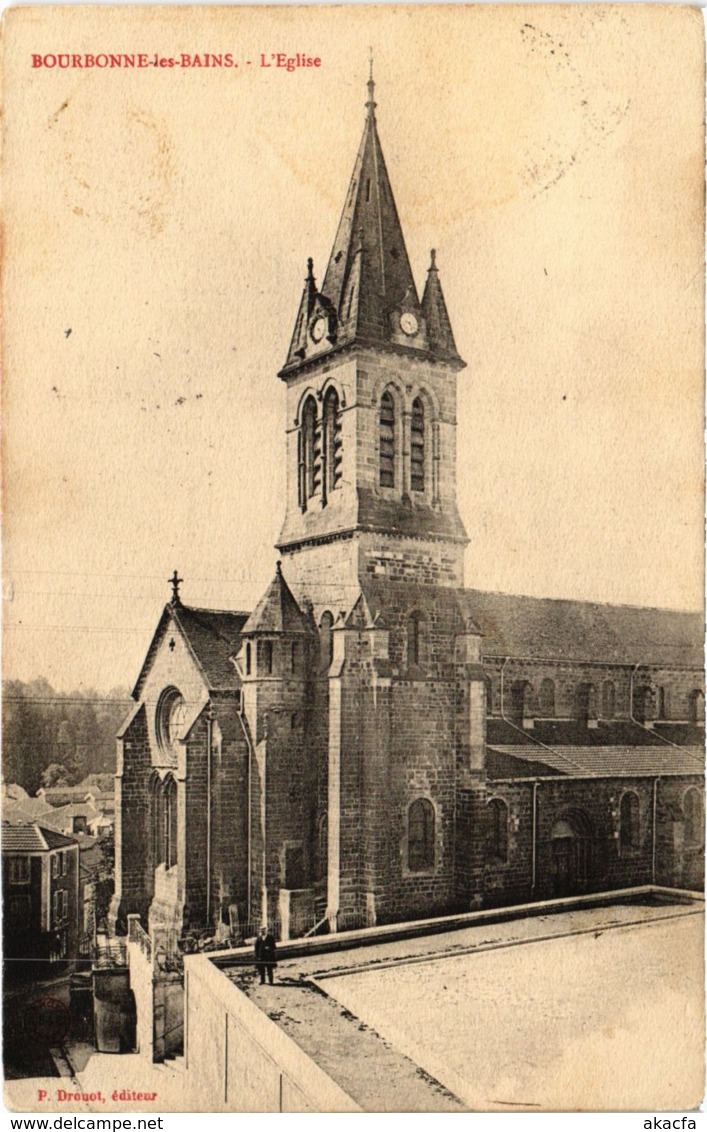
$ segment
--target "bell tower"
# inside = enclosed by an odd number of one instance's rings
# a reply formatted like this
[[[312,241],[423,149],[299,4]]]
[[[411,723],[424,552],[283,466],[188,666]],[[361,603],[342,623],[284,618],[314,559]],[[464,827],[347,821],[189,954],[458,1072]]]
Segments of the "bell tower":
[[[377,130],[374,80],[370,73],[364,130],[324,280],[319,286],[310,258],[287,359],[279,375],[287,387],[287,510],[278,545],[289,582],[314,589],[318,583],[353,587],[365,576],[449,586],[463,585],[463,550],[468,541],[456,504],[456,375],[465,365],[457,352],[433,250],[421,301],[417,292]]]

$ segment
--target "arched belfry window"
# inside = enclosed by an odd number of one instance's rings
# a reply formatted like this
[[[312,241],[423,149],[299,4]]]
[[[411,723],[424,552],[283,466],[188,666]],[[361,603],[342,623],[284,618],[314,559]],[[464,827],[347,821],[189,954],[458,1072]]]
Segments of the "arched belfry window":
[[[425,411],[422,399],[418,397],[413,402],[412,408],[411,431],[411,490],[419,492],[425,492],[425,446],[426,442],[425,429]]]
[[[381,397],[379,421],[380,454],[379,461],[379,481],[381,487],[395,487],[395,407],[392,395],[389,391],[385,391]]]
[[[323,442],[322,446],[323,466],[323,497],[325,502],[329,494],[337,488],[341,482],[342,466],[342,443],[339,398],[335,389],[331,386],[324,397],[323,412]]]
[[[298,496],[300,508],[305,509],[308,501],[318,490],[320,477],[320,454],[318,450],[317,419],[317,409],[316,402],[313,396],[309,396],[304,405],[301,416],[301,424],[298,436]]]
[[[435,812],[432,804],[427,798],[419,798],[410,805],[408,812],[408,823],[407,862],[409,871],[414,872],[428,871],[435,867]]]
[[[632,791],[628,791],[621,797],[620,812],[620,846],[622,852],[634,851],[640,849],[640,839],[639,818],[640,812],[638,795]]]

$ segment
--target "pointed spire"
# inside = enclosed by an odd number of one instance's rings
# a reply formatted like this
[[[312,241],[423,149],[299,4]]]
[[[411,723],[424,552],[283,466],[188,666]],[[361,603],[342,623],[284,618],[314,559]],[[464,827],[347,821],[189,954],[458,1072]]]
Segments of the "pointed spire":
[[[455,343],[451,325],[439,278],[439,274],[436,262],[436,252],[433,248],[430,253],[430,263],[421,306],[422,314],[427,326],[428,339],[431,351],[446,358],[453,359],[459,358]]]
[[[420,308],[408,256],[376,125],[372,57],[369,62],[367,113],[363,134],[342,215],[321,291],[331,302],[340,320],[346,321],[349,329],[346,338],[352,335],[372,342],[391,341],[391,316],[401,305],[406,292],[410,289],[414,296],[414,305]],[[361,277],[354,309],[350,302],[352,297],[351,284],[355,256],[362,253]]]
[[[307,620],[295,599],[284,578],[280,561],[278,561],[274,578],[260,601],[242,629],[242,635],[258,633],[274,634],[281,633],[305,633],[309,631]]]
[[[455,348],[451,327],[439,284],[429,282],[437,276],[433,257],[427,284],[428,306],[436,328],[433,342],[426,323],[427,315],[419,300],[377,130],[373,56],[370,50],[364,130],[327,268],[319,292],[310,267],[287,360],[281,376],[285,376],[300,364],[331,349],[356,343],[402,348],[427,354],[439,352],[444,359],[461,362]],[[400,320],[404,314],[415,316],[409,324],[418,328],[413,334],[402,330]],[[326,336],[321,329],[326,321]]]

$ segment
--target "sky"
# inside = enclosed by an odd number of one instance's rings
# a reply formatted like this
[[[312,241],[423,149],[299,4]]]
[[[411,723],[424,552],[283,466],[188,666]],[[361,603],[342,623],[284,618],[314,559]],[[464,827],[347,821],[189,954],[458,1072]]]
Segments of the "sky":
[[[293,328],[308,255],[322,279],[364,124],[369,45],[373,49],[380,138],[419,290],[434,246],[458,348],[468,365],[458,379],[459,509],[467,529],[466,584],[479,589],[699,609],[703,593],[703,72],[701,15],[688,7],[489,7],[14,9],[6,27],[4,358],[4,674],[25,680],[43,674],[60,690],[134,683],[177,567],[186,604],[251,610],[273,575],[284,504],[284,385],[277,379]],[[233,53],[233,69],[61,70],[31,67],[31,55],[62,52]],[[321,57],[319,68],[262,67],[279,51]]]

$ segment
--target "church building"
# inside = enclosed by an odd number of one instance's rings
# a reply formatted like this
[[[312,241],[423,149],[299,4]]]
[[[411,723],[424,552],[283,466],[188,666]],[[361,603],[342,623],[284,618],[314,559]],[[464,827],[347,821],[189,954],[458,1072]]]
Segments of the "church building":
[[[111,920],[119,928],[135,913],[149,931],[251,932],[267,920],[283,938],[654,883],[693,889],[703,885],[704,688],[701,614],[505,595],[465,588],[463,559],[468,539],[457,505],[457,381],[465,379],[435,256],[431,254],[422,296],[418,295],[380,141],[371,78],[363,134],[329,261],[320,280],[310,259],[292,337],[279,377],[286,387],[284,516],[273,579],[254,610],[212,611],[183,604],[177,575],[133,691],[134,706],[118,737],[116,887]]]

